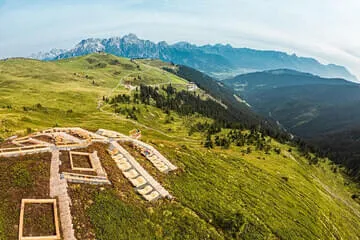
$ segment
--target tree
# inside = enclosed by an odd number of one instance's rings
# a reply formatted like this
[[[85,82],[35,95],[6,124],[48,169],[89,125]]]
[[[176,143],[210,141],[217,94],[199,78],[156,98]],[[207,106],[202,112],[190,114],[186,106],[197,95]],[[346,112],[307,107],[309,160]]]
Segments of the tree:
[[[218,146],[220,146],[220,137],[217,135],[216,134],[214,141],[215,141],[215,145]]]
[[[250,147],[249,146],[246,150],[246,154],[250,154],[252,152]]]
[[[274,151],[278,154],[282,153],[281,152],[281,149],[279,148],[275,148]]]
[[[211,136],[209,133],[206,138],[204,146],[207,148],[213,148],[213,142],[212,141]]]

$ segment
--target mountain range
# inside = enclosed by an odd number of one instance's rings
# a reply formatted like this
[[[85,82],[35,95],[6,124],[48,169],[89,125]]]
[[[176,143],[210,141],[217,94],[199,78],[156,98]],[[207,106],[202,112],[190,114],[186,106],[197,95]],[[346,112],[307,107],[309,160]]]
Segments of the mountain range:
[[[294,54],[290,55],[284,52],[274,51],[266,51],[247,48],[235,48],[228,44],[225,45],[221,44],[199,46],[186,42],[180,42],[173,44],[169,44],[164,41],[155,43],[151,41],[139,39],[135,34],[129,34],[122,37],[100,38],[91,38],[80,41],[74,48],[66,50],[64,49],[54,49],[47,52],[39,52],[29,57],[42,60],[54,60],[80,56],[100,51],[124,57],[133,58],[144,58],[159,59],[167,62],[171,62],[192,67],[218,79],[223,79],[240,74],[245,73],[268,70],[283,68],[306,72],[325,77],[339,77],[354,81],[357,78],[349,72],[345,67],[332,64],[325,65],[312,58],[300,57]]]

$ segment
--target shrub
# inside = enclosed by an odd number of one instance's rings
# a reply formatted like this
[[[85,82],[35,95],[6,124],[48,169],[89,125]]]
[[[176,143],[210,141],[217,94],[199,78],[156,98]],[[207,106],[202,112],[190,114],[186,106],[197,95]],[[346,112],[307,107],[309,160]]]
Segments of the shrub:
[[[285,176],[280,177],[283,179],[281,180],[285,180],[283,181],[288,182],[289,178]]]
[[[211,137],[211,136],[212,135],[208,134],[204,144],[204,147],[209,148],[213,148],[213,143]]]
[[[119,65],[120,63],[120,61],[116,59],[113,59],[109,61],[109,64],[112,65]]]
[[[282,153],[281,152],[281,149],[279,148],[275,148],[274,151],[278,154]]]
[[[317,157],[314,157],[310,159],[309,162],[310,165],[314,165],[318,164],[319,160]]]
[[[215,217],[215,224],[230,234],[232,238],[237,239],[241,233],[241,229],[246,222],[246,220],[242,214],[240,213],[228,213],[230,214],[226,214],[223,216],[219,216]]]
[[[101,62],[97,64],[96,63],[95,67],[100,68],[104,68],[108,65],[105,63]]]
[[[91,64],[95,63],[96,61],[97,63],[97,60],[93,58],[87,58],[86,61]]]
[[[250,154],[252,152],[250,147],[249,146],[246,150],[246,154]]]

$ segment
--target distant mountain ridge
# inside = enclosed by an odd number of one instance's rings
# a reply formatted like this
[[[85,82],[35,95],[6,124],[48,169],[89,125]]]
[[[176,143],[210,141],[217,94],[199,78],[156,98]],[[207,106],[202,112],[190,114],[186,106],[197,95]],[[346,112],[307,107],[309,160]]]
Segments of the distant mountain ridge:
[[[247,94],[253,91],[259,91],[283,87],[288,87],[310,85],[317,85],[321,84],[328,85],[339,85],[343,86],[346,85],[357,86],[357,83],[351,82],[341,78],[324,78],[308,73],[301,72],[293,70],[285,69],[275,69],[261,72],[257,72],[239,75],[233,78],[227,79],[222,82],[234,89],[236,91],[241,94]]]
[[[267,51],[244,48],[233,48],[230,44],[225,45],[221,44],[199,46],[185,42],[179,42],[171,45],[163,41],[157,43],[147,40],[140,39],[134,34],[129,34],[122,37],[114,37],[102,39],[98,38],[91,38],[80,41],[74,48],[68,50],[58,49],[54,49],[47,53],[39,53],[31,55],[32,58],[43,60],[53,60],[85,55],[94,52],[101,51],[119,56],[131,58],[152,58],[183,65],[186,65],[199,70],[219,79],[223,79],[243,73],[285,68],[310,73],[324,77],[337,77],[355,81],[356,77],[349,72],[345,67],[332,64],[324,65],[312,58],[299,57],[295,54],[291,55],[283,52],[275,51]]]

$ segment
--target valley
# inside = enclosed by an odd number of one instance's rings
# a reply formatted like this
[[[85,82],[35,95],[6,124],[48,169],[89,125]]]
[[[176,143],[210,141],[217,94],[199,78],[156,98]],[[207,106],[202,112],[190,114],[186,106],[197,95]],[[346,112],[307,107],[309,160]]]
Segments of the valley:
[[[347,167],[349,174],[357,178],[360,176],[359,167],[359,144],[358,146],[360,113],[358,106],[360,99],[360,86],[358,83],[336,78],[331,79],[323,78],[314,75],[284,69],[240,75],[234,78],[223,81],[225,85],[232,88],[250,104],[254,110],[263,115],[268,116],[279,121],[288,131],[306,140],[311,144],[318,148],[318,151],[325,155],[329,156],[334,161]]]

